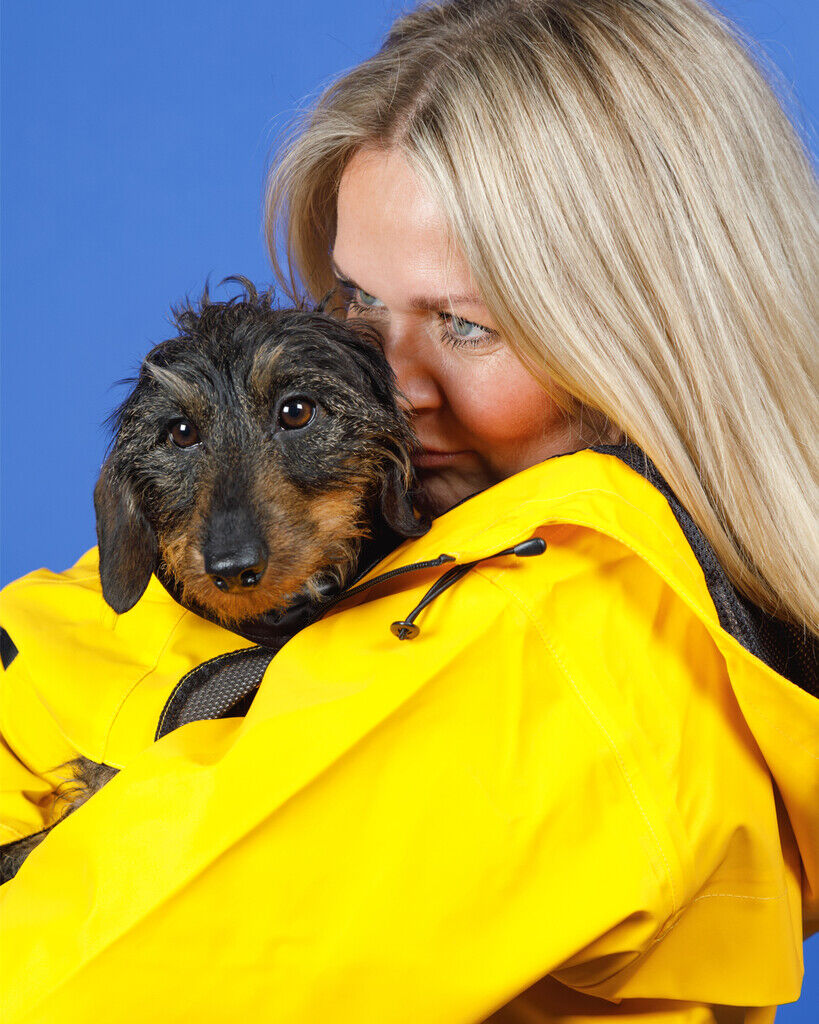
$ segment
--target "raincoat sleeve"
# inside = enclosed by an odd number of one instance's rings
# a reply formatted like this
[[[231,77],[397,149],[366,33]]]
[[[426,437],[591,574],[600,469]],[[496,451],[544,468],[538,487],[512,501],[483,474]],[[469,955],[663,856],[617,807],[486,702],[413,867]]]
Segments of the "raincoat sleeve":
[[[274,658],[247,718],[189,723],[143,751],[90,801],[56,828],[0,893],[0,999],[7,1024],[101,1020],[140,1021],[276,1020],[277,1024],[480,1021],[549,971],[596,982],[626,967],[656,938],[677,909],[679,863],[650,784],[640,775],[626,739],[592,700],[542,621],[541,611],[505,588],[501,577],[475,571],[458,590],[458,622],[446,622],[453,602],[438,601],[425,618],[424,643],[400,644],[366,606],[336,613],[299,634]],[[613,601],[596,643],[619,644],[623,625]]]

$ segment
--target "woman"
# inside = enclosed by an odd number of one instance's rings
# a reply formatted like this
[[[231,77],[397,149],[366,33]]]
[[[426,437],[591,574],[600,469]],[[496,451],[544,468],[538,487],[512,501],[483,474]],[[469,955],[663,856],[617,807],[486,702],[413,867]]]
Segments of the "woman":
[[[177,608],[155,580],[127,617],[104,619],[93,550],[65,574],[37,573],[7,588],[1,613],[21,653],[9,664],[3,725],[17,782],[9,802],[7,836],[32,832],[49,812],[50,766],[79,752],[124,770],[44,842],[2,890],[4,994],[10,1020],[85,1021],[103,1000],[117,1019],[329,1021],[530,1021],[618,1016],[631,1021],[772,1021],[775,1005],[799,996],[802,940],[819,918],[819,708],[815,694],[815,392],[816,182],[787,118],[728,24],[693,0],[498,1],[426,5],[398,20],[378,54],[331,86],[273,166],[267,200],[272,256],[279,281],[318,300],[337,287],[342,312],[377,324],[425,450],[417,462],[433,529],[389,555],[367,579],[447,555],[471,570],[417,611],[441,571],[422,566],[377,583],[300,633],[274,658],[246,718],[195,722],[152,742],[158,718],[182,673],[241,645],[234,636]],[[48,652],[28,642],[47,617],[55,625]],[[277,264],[275,237],[282,220],[290,274]],[[389,626],[421,628],[402,643]]]

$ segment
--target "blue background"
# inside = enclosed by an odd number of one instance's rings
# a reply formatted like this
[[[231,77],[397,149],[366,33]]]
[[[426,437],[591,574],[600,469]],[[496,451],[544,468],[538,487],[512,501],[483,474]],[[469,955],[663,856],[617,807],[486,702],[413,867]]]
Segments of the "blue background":
[[[101,422],[125,394],[111,383],[134,372],[150,345],[169,336],[168,308],[187,294],[198,296],[205,280],[240,272],[261,283],[271,280],[261,232],[262,189],[270,145],[290,114],[333,77],[371,54],[403,4],[381,0],[356,0],[353,5],[310,0],[297,4],[256,0],[140,0],[139,4],[114,0],[5,0],[2,11],[2,404],[0,584],[42,565],[62,570],[95,542],[92,491],[108,439]],[[815,0],[722,0],[718,5],[761,42],[796,91],[798,124],[815,153],[819,90],[816,55],[819,6]],[[814,1021],[819,1007],[819,937],[806,945],[807,975],[801,1000],[778,1011],[779,1024]]]

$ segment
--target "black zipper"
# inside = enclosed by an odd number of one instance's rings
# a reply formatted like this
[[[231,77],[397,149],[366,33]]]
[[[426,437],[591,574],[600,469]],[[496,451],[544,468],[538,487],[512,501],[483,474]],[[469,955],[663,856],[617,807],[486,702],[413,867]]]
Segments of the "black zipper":
[[[340,602],[365,591],[374,585],[408,572],[439,566],[456,560],[454,556],[446,554],[441,554],[435,559],[413,563],[384,573],[362,584],[353,586],[334,598],[321,608],[322,616]],[[361,575],[366,575],[368,569]]]

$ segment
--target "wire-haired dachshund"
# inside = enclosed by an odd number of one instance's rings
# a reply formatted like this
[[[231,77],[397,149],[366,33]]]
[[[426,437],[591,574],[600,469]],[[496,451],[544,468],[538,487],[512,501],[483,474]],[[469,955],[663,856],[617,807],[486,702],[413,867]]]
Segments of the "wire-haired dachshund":
[[[225,302],[210,301],[206,290],[198,305],[187,303],[173,310],[177,336],[154,347],[146,357],[127,397],[109,419],[115,435],[94,491],[102,597],[118,614],[136,605],[154,572],[181,604],[245,636],[254,637],[254,625],[281,618],[294,605],[309,609],[300,626],[319,616],[324,602],[347,587],[373,550],[425,533],[430,522],[415,515],[412,500],[412,432],[399,407],[393,375],[382,351],[377,331],[362,320],[342,321],[318,308],[275,308],[271,291],[259,293],[246,278],[234,277],[245,293]],[[72,776],[55,794],[70,813],[116,773],[114,769],[79,757],[66,765]],[[10,878],[46,830],[0,848],[0,881]]]

